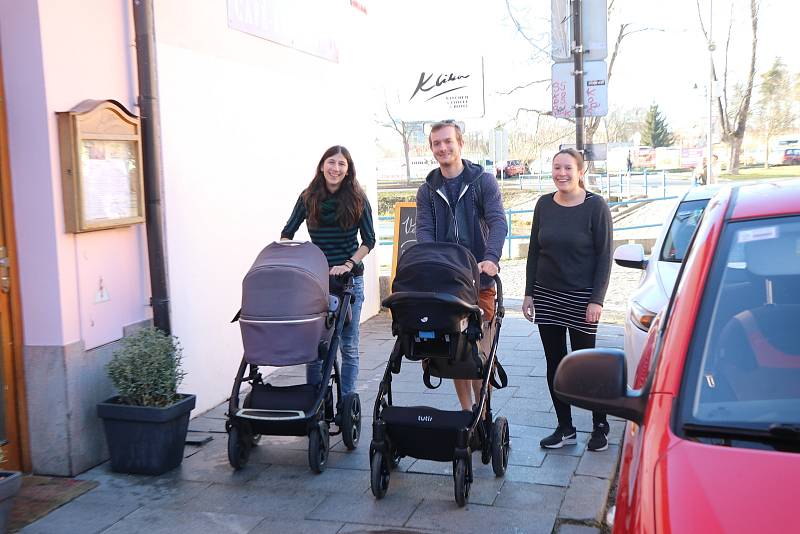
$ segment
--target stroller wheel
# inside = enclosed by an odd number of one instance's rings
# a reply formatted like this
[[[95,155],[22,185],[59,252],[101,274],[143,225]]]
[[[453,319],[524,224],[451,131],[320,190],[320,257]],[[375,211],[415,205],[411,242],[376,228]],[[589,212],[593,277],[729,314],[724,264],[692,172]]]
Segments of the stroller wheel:
[[[238,426],[231,426],[228,437],[228,457],[230,465],[236,470],[243,468],[246,464],[249,458],[250,450],[250,442],[252,438],[249,436],[243,436],[243,433]]]
[[[510,443],[508,423],[505,417],[499,417],[493,422],[492,439],[492,465],[494,473],[498,477],[504,476],[507,467],[510,448]]]
[[[361,433],[361,410],[360,399],[357,393],[348,393],[342,403],[341,424],[343,442],[348,450],[352,450],[357,447]]]
[[[320,473],[324,471],[327,465],[329,442],[329,436],[327,424],[323,422],[319,422],[309,433],[308,459],[311,470],[316,473]]]
[[[376,499],[381,499],[385,496],[389,483],[390,475],[389,460],[385,458],[383,453],[379,451],[375,451],[371,460],[371,490]]]
[[[455,499],[459,507],[464,507],[469,496],[471,483],[468,478],[466,459],[459,458],[454,461],[454,473]]]

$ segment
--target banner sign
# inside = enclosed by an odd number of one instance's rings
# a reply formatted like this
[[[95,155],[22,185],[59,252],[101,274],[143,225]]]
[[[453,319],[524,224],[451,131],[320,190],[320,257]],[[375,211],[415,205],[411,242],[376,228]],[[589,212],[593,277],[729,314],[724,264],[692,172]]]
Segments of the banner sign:
[[[397,109],[397,114],[403,121],[436,121],[448,119],[470,119],[483,117],[485,111],[484,94],[483,58],[468,61],[448,60],[441,63],[427,63],[416,68],[406,71],[399,83],[400,105]]]
[[[337,16],[339,10],[337,6],[327,0],[296,0],[290,1],[254,0],[227,0],[228,27],[252,35],[337,63],[339,60],[339,50],[336,38],[337,24],[331,22],[339,20]]]

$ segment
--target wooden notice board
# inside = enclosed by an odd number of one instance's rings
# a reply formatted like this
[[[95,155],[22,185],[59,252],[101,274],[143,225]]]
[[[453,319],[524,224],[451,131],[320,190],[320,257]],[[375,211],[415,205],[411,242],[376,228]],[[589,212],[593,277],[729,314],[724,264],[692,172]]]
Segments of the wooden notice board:
[[[394,222],[393,251],[391,278],[392,282],[395,276],[397,263],[399,258],[407,248],[416,243],[416,202],[397,202],[395,206]]]

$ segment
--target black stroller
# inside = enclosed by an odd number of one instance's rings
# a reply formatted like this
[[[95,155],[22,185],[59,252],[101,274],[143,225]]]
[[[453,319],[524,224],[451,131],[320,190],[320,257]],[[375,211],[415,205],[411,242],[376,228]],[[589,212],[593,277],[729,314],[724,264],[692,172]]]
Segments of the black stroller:
[[[390,472],[403,456],[440,461],[452,461],[456,501],[460,507],[466,503],[473,477],[471,452],[480,450],[483,464],[491,463],[496,476],[504,476],[507,465],[510,445],[507,419],[500,417],[493,421],[490,384],[497,388],[507,386],[507,376],[497,361],[496,352],[500,328],[504,314],[501,280],[494,276],[497,289],[494,318],[484,326],[478,304],[479,272],[474,256],[463,246],[447,243],[424,243],[412,246],[399,259],[392,289],[394,293],[382,302],[392,313],[392,330],[397,339],[379,388],[374,408],[373,437],[370,447],[371,488],[375,498],[382,499],[388,488]],[[447,411],[425,406],[399,407],[392,403],[392,375],[400,372],[403,357],[413,361],[422,361],[423,379],[427,387],[434,388],[429,377],[482,379],[480,399],[472,411]]]
[[[235,379],[227,413],[228,455],[231,466],[238,470],[247,463],[252,446],[256,445],[262,435],[309,436],[308,459],[311,470],[319,474],[327,465],[331,421],[337,420],[343,441],[349,451],[357,446],[361,430],[361,409],[358,394],[353,392],[342,399],[339,368],[336,355],[343,327],[349,316],[352,296],[352,276],[330,279],[327,261],[321,250],[310,242],[283,241],[273,243],[262,250],[243,280],[242,308],[233,321],[239,320],[244,348],[244,355]],[[307,364],[317,360],[322,361],[322,380],[319,384],[273,385],[264,381],[258,366],[286,366]],[[240,390],[243,383],[251,383],[251,389],[239,407]],[[329,294],[329,285],[338,282],[342,286],[336,295]],[[334,415],[334,386],[338,402]]]

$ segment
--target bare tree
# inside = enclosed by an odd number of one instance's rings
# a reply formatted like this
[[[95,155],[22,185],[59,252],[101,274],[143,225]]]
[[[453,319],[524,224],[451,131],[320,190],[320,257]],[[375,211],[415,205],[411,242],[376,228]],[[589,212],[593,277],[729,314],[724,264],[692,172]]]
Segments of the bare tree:
[[[381,126],[388,128],[394,131],[402,138],[403,146],[403,152],[405,161],[406,173],[406,184],[410,184],[411,180],[410,149],[410,139],[412,130],[411,129],[409,123],[395,118],[390,111],[388,104],[385,104],[386,113],[389,120],[388,122],[380,122]]]
[[[630,141],[633,135],[642,129],[647,111],[647,109],[640,107],[632,108],[620,108],[612,110],[608,115],[603,118],[605,141],[609,143],[617,143]]]
[[[648,27],[638,27],[630,23],[620,23],[614,44],[608,64],[607,77],[607,83],[609,87],[614,67],[622,49],[622,45],[626,38],[637,33],[648,31],[664,31],[659,29]],[[549,62],[549,50],[544,49],[538,41],[526,31],[512,9],[511,0],[506,0],[507,11],[517,31],[533,48],[533,61],[541,61],[545,56]],[[587,117],[584,122],[585,128],[584,140],[586,144],[594,143],[594,137],[603,121],[603,117]],[[521,113],[533,112],[540,116],[547,116],[552,115],[552,111],[546,111],[521,107],[517,111],[515,119],[518,119]],[[534,84],[544,82],[549,80],[538,80],[533,82],[519,86],[503,94],[510,94],[517,90],[522,89]],[[615,0],[610,0],[608,7],[609,21],[614,10]],[[593,170],[593,165],[590,161],[590,171]],[[574,120],[564,119],[570,122],[574,124]]]
[[[751,40],[749,70],[746,79],[735,92],[740,94],[741,98],[728,98],[729,77],[729,55],[734,17],[734,5],[731,3],[731,13],[725,46],[722,85],[722,90],[717,97],[717,105],[721,129],[721,138],[730,148],[729,172],[734,175],[739,173],[741,146],[745,133],[749,116],[754,82],[756,62],[758,37],[758,17],[760,6],[760,0],[750,0],[750,18]],[[700,8],[700,0],[696,0],[698,15],[702,32],[706,41],[711,46]],[[712,57],[711,63],[714,79],[717,79],[716,66]]]
[[[791,79],[786,67],[780,58],[776,58],[771,68],[761,75],[761,85],[759,89],[760,97],[756,105],[756,112],[757,124],[764,137],[765,149],[765,158],[764,167],[769,168],[770,139],[776,135],[784,132],[791,128],[794,122]]]

